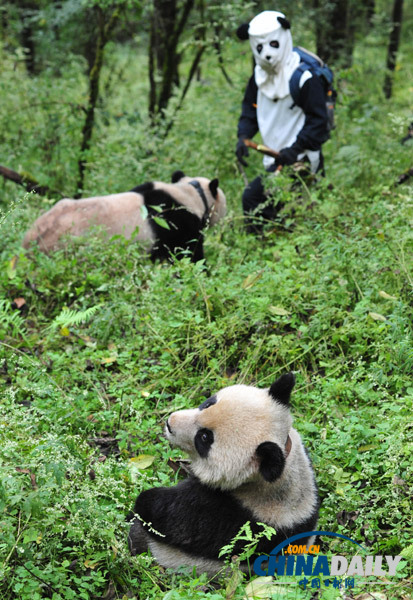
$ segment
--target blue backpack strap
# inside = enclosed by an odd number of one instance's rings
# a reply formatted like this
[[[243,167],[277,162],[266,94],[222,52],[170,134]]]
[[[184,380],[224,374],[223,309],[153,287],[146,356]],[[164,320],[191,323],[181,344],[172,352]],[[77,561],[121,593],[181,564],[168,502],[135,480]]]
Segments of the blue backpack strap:
[[[297,103],[300,91],[299,84],[302,75],[307,69],[313,74],[321,78],[325,87],[326,91],[332,86],[333,77],[333,73],[329,67],[316,55],[300,47],[294,47],[293,49],[300,57],[300,63],[292,75],[289,82],[290,88],[290,93],[296,105]]]
[[[311,70],[306,63],[302,62],[295,70],[290,79],[289,83],[290,93],[293,99],[295,104],[297,105],[300,91],[299,83],[302,75],[306,70]]]

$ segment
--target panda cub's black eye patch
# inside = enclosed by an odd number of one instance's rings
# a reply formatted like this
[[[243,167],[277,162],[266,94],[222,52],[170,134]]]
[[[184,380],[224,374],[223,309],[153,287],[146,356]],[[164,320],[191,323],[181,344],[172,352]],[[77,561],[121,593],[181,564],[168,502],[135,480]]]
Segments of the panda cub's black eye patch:
[[[270,46],[274,48],[279,48],[279,42],[276,40],[274,40],[270,42]]]
[[[263,48],[263,45],[262,44],[258,44],[256,48],[257,52],[260,54]]]
[[[203,458],[207,457],[211,446],[214,441],[214,436],[212,431],[206,428],[201,428],[196,434],[194,440],[195,447],[199,455]]]
[[[212,396],[206,400],[199,406],[199,410],[204,410],[215,404],[216,404],[217,400],[216,396]]]

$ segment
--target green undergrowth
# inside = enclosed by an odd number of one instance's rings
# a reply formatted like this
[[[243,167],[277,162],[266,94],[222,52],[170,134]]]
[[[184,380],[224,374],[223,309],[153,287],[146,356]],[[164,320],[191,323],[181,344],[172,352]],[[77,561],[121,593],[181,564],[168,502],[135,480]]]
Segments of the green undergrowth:
[[[99,235],[68,242],[65,248],[47,257],[37,250],[23,251],[20,244],[28,223],[57,200],[23,193],[12,183],[1,183],[0,302],[0,598],[7,600],[146,598],[232,598],[255,597],[235,567],[217,585],[186,570],[172,574],[157,566],[149,555],[133,557],[128,553],[126,516],[139,492],[152,486],[171,485],[178,479],[173,467],[182,455],[162,438],[163,422],[172,410],[194,406],[223,386],[239,383],[267,386],[283,372],[296,371],[297,383],[292,402],[296,425],[310,451],[321,495],[319,529],[341,533],[360,542],[372,554],[405,555],[397,576],[367,589],[388,598],[408,598],[413,538],[411,529],[413,360],[412,301],[413,200],[411,184],[395,185],[398,176],[411,165],[411,148],[399,144],[409,119],[407,87],[412,64],[403,58],[393,101],[386,103],[379,92],[379,68],[371,72],[371,61],[381,65],[382,49],[367,38],[352,69],[340,74],[336,132],[325,146],[327,175],[318,185],[292,193],[285,173],[275,181],[286,206],[277,223],[267,225],[261,237],[245,234],[240,205],[243,183],[234,161],[235,129],[250,56],[237,57],[238,46],[229,46],[235,88],[225,85],[212,56],[206,60],[204,78],[195,84],[167,139],[148,130],[144,105],[136,100],[143,83],[136,75],[141,63],[132,60],[118,95],[108,99],[98,112],[98,132],[89,157],[87,193],[123,191],[147,179],[168,180],[173,169],[183,168],[192,175],[218,176],[228,199],[228,217],[205,235],[206,261],[194,265],[186,258],[175,264],[151,264],[143,249],[120,238],[105,240]],[[2,161],[9,166],[23,165],[49,186],[73,194],[79,127],[75,108],[87,91],[75,59],[57,87],[45,72],[32,87],[19,68],[1,79],[6,101],[1,109]],[[279,580],[277,585],[258,597],[312,598],[311,592]],[[261,158],[251,155],[247,175],[251,180],[261,169]],[[344,591],[325,587],[319,597],[336,599]],[[346,553],[326,538],[323,553]],[[15,102],[20,108],[12,125],[5,110]],[[347,597],[353,598],[367,590],[361,579]],[[133,49],[114,48],[123,64]],[[11,95],[12,79],[23,86],[21,96]],[[70,103],[50,104],[73,90]],[[58,120],[44,126],[46,97],[47,111]],[[36,89],[38,107],[29,102]]]

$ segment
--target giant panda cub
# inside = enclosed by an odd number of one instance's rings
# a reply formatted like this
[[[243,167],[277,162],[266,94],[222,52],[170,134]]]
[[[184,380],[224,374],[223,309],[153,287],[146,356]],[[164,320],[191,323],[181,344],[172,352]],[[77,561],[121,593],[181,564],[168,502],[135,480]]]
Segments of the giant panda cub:
[[[63,199],[58,202],[48,211],[39,217],[24,237],[23,246],[27,248],[33,242],[37,242],[41,250],[47,253],[62,246],[63,235],[81,236],[93,226],[101,226],[109,236],[119,234],[148,244],[152,260],[169,258],[189,253],[193,262],[203,258],[203,229],[209,224],[213,225],[226,215],[226,202],[225,195],[219,187],[218,179],[209,180],[203,177],[192,178],[186,176],[181,170],[173,173],[171,183],[157,182],[148,182],[138,186],[128,192],[76,200]]]
[[[293,427],[289,406],[290,394],[295,382],[294,375],[289,373],[282,376],[266,390],[239,384],[225,388],[206,400],[196,409],[183,410],[172,413],[166,423],[165,433],[168,440],[189,454],[193,476],[172,487],[153,488],[140,493],[129,517],[132,523],[129,535],[129,546],[132,554],[139,554],[149,549],[159,564],[165,567],[176,568],[182,565],[194,567],[213,576],[224,566],[218,557],[221,548],[232,540],[246,521],[250,522],[252,531],[256,533],[262,530],[258,522],[275,527],[276,533],[271,539],[261,538],[254,556],[270,553],[278,543],[295,534],[314,531],[318,517],[318,494],[312,466],[299,434]],[[232,553],[239,554],[242,549],[242,542],[237,542]],[[314,539],[304,538],[299,543],[312,544]]]

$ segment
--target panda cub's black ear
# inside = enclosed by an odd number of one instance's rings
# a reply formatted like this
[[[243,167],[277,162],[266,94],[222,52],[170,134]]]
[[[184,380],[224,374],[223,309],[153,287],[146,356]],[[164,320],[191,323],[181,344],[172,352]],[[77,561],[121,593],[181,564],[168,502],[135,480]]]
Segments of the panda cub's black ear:
[[[256,454],[259,460],[259,470],[263,478],[268,482],[272,482],[279,478],[284,470],[285,460],[282,450],[276,443],[268,441],[260,444],[256,450]]]
[[[185,175],[184,172],[180,170],[178,170],[174,172],[171,177],[171,182],[174,183],[178,182],[181,179],[186,176]]]
[[[237,28],[236,33],[237,37],[242,41],[249,39],[248,28],[249,30],[249,23],[243,23]]]
[[[291,372],[283,375],[272,384],[269,389],[269,393],[273,399],[287,406],[289,405],[289,403],[291,392],[295,384],[295,375]]]
[[[209,189],[213,197],[213,198],[217,199],[218,194],[217,189],[218,191],[219,181],[217,178],[212,179],[209,184]]]
[[[277,17],[278,22],[279,22],[284,29],[286,29],[286,30],[291,28],[290,23],[285,17]]]

